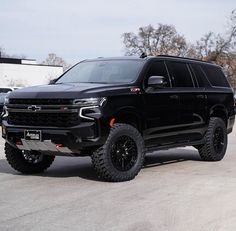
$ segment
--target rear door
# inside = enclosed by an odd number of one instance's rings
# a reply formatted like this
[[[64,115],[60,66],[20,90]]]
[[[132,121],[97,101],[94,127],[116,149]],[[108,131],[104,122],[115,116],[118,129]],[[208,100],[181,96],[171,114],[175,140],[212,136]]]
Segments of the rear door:
[[[191,71],[191,68],[189,64],[185,62],[173,61],[169,61],[168,64],[173,85],[173,88],[178,92],[180,103],[180,116],[179,133],[179,137],[182,142],[187,142],[201,139],[203,133],[202,128],[204,127],[205,119],[205,103],[206,99],[205,98],[204,89],[199,89],[198,84],[195,77]]]

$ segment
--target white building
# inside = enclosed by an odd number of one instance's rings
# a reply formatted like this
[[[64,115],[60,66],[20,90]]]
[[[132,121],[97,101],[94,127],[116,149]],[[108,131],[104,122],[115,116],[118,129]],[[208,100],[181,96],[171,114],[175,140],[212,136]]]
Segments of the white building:
[[[47,65],[37,64],[35,60],[25,59],[6,58],[0,57],[0,87],[3,86],[10,86],[8,85],[15,86],[30,86],[44,84],[48,83],[50,79],[53,79],[58,77],[63,73],[63,69],[62,66],[53,66]]]

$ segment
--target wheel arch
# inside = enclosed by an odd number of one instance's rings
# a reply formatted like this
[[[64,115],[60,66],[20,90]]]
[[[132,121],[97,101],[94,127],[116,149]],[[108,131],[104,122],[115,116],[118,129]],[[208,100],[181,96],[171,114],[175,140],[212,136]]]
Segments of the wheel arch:
[[[226,108],[222,105],[218,105],[213,107],[212,107],[210,111],[210,116],[209,120],[212,117],[217,117],[221,118],[225,123],[227,128],[228,120],[228,114]]]
[[[141,113],[134,109],[135,108],[130,107],[126,107],[119,110],[113,115],[114,121],[114,123],[124,123],[129,124],[137,128],[137,130],[141,133],[142,133],[143,127],[142,119],[141,117]]]

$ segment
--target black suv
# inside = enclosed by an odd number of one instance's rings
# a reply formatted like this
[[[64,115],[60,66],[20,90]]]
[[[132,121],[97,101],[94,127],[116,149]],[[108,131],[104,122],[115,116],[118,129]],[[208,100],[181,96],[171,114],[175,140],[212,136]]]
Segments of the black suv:
[[[96,171],[101,178],[110,181],[124,181],[133,179],[138,173],[143,165],[146,152],[183,146],[193,146],[198,149],[202,159],[206,161],[219,161],[224,157],[227,145],[227,134],[232,131],[235,118],[233,91],[219,66],[206,62],[185,58],[166,56],[131,58],[100,58],[80,62],[49,85],[25,88],[12,92],[6,100],[2,125],[2,135],[6,140],[5,150],[7,160],[12,167],[20,172],[29,174],[42,172],[50,166],[56,155],[81,156],[90,155]]]

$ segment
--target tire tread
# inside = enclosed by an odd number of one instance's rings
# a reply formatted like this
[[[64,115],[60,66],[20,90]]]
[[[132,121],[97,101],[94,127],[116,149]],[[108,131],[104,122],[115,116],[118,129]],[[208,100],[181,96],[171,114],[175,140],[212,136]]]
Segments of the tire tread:
[[[141,169],[143,165],[145,153],[144,144],[143,138],[142,137],[136,128],[128,124],[117,123],[112,126],[109,135],[105,144],[94,152],[92,156],[92,162],[95,170],[99,178],[100,178],[106,181],[116,182],[127,181],[133,179],[138,174]],[[132,131],[138,140],[137,144],[138,144],[141,149],[141,159],[139,162],[135,172],[129,173],[127,173],[124,177],[124,174],[119,174],[118,170],[115,174],[112,170],[111,172],[108,166],[106,153],[105,152],[106,148],[114,134],[120,130],[124,130],[122,129],[127,129]]]
[[[31,174],[40,173],[44,171],[51,166],[55,158],[55,156],[44,155],[42,161],[36,164],[31,164],[26,162],[28,161],[24,161],[24,157],[22,155],[21,150],[19,150],[11,146],[10,144],[6,143],[5,144],[5,152],[6,158],[10,166],[17,171],[20,172],[24,174]]]

